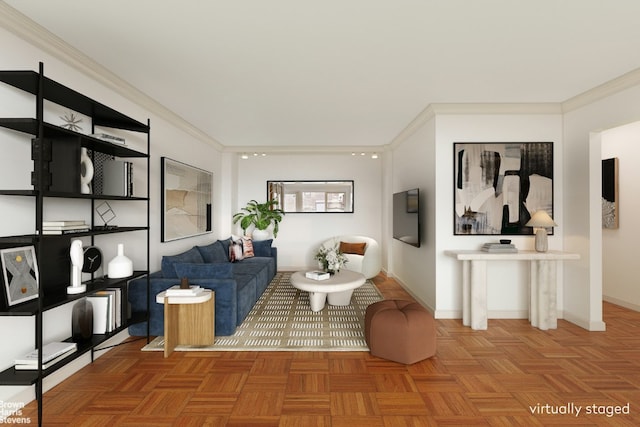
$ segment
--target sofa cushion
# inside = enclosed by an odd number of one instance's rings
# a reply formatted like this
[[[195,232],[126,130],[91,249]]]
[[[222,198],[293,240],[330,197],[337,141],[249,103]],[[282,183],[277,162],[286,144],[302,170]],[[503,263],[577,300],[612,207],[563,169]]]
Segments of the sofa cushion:
[[[233,263],[239,261],[243,260],[244,258],[241,239],[237,240],[231,240],[229,248],[229,261]]]
[[[177,255],[169,256],[162,256],[161,267],[163,277],[168,278],[178,278],[173,264],[180,263],[202,263],[204,262],[203,258],[198,249],[194,245],[194,247],[183,253]]]
[[[271,257],[271,248],[273,239],[266,239],[268,240],[255,241],[255,239],[252,243],[253,247],[254,255],[258,257]]]
[[[342,253],[347,254],[364,255],[366,243],[362,242],[363,243],[354,243],[344,242],[340,241],[339,249]]]
[[[176,273],[179,278],[185,277],[191,279],[233,279],[233,265],[228,262],[220,262],[216,263],[175,263],[174,266]]]
[[[241,241],[242,243],[242,247],[243,255],[244,259],[254,257],[254,252],[252,239],[249,237],[242,237]]]
[[[228,256],[227,251],[221,241],[217,241],[207,246],[196,246],[201,255],[205,263],[213,263],[228,262]]]

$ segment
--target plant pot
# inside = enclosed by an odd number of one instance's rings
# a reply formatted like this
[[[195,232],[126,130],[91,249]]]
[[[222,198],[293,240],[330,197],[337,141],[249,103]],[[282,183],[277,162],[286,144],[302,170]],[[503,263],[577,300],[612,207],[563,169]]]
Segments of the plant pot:
[[[252,233],[252,240],[257,241],[261,241],[269,239],[271,234],[269,230],[262,230],[254,229]]]

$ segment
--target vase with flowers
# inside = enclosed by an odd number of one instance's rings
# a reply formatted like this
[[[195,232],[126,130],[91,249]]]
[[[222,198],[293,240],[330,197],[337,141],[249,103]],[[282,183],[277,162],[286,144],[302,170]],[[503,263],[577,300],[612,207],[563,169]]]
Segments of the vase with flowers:
[[[315,258],[318,262],[321,268],[325,271],[331,274],[334,274],[340,271],[340,270],[348,261],[347,257],[342,253],[337,244],[333,247],[321,246],[317,253],[316,252]]]

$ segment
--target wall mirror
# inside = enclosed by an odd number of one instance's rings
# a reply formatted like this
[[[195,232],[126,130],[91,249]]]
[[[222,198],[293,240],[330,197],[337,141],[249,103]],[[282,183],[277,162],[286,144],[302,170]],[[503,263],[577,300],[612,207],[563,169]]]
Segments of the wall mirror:
[[[353,213],[354,180],[337,180],[333,181],[313,180],[280,180],[278,181],[267,181],[267,200],[278,200],[278,206],[287,213]]]

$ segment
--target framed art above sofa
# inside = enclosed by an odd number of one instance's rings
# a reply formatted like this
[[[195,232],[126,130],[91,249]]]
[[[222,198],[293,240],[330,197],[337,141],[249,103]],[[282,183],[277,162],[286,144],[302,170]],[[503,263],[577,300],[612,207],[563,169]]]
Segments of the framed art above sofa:
[[[165,242],[207,233],[212,231],[211,222],[212,173],[171,159],[163,156],[161,160],[162,211],[161,209],[162,230],[161,241]]]

